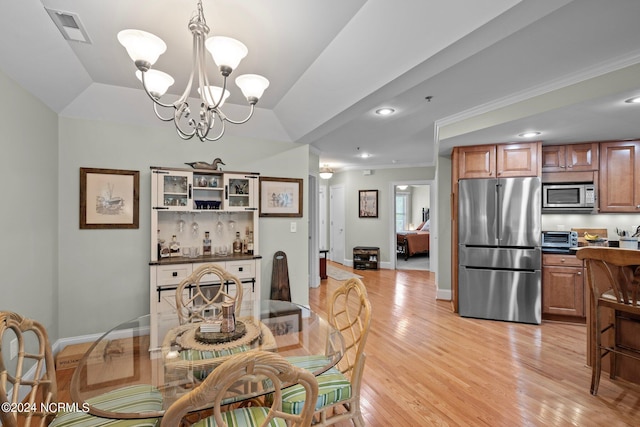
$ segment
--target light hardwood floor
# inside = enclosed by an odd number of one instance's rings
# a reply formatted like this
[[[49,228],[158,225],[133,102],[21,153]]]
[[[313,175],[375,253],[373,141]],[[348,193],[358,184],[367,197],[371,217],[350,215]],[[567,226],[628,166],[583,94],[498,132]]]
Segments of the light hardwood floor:
[[[452,312],[449,301],[436,301],[435,275],[429,271],[358,270],[367,288],[373,309],[372,324],[366,348],[367,357],[362,394],[362,407],[367,426],[492,426],[640,426],[640,386],[627,383],[621,380],[611,381],[606,374],[602,376],[598,397],[590,396],[589,391],[591,369],[585,365],[586,326],[547,322],[539,326],[462,318]],[[342,282],[329,278],[310,291],[310,306],[326,316],[326,299]],[[72,370],[64,370],[58,376],[61,401],[69,399],[68,387]],[[352,269],[333,263],[337,268]],[[344,422],[339,427],[352,425]]]
[[[585,365],[586,326],[544,321],[540,326],[463,318],[452,312],[450,302],[436,300],[435,274],[427,271],[359,271],[368,290],[373,309],[371,330],[366,346],[367,359],[362,392],[362,407],[367,426],[572,426],[640,426],[640,386],[619,380],[611,381],[607,374],[603,374],[598,396],[590,396],[589,391],[591,369]],[[329,278],[310,291],[310,303],[313,309],[325,310],[327,296],[342,283]],[[346,270],[354,271],[338,264],[333,265]]]

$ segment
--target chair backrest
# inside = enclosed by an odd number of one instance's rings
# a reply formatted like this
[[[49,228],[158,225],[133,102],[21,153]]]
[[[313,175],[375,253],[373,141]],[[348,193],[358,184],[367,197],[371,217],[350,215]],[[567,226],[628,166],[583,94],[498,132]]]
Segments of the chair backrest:
[[[593,298],[598,299],[602,293],[608,290],[612,290],[617,303],[632,306],[638,306],[640,299],[640,251],[631,249],[624,249],[604,247],[585,247],[578,250],[576,255],[578,259],[586,260],[587,276]]]
[[[56,413],[48,410],[42,412],[41,409],[51,409],[56,405],[48,405],[52,403],[57,403],[57,387],[55,370],[52,351],[46,330],[40,323],[12,312],[2,311],[0,315],[0,404],[13,403],[21,403],[25,411],[21,413],[5,411],[0,409],[0,420],[5,427],[29,426],[34,425],[46,426],[54,418]],[[10,346],[12,340],[17,340],[18,348],[17,358],[9,360],[10,353],[4,345]],[[24,377],[33,366],[35,371],[33,379]],[[12,387],[10,394],[8,388]]]
[[[162,418],[161,427],[174,427],[180,425],[180,421],[187,413],[212,402],[214,415],[217,427],[228,427],[222,416],[221,405],[227,391],[243,380],[263,384],[266,380],[270,381],[274,388],[272,403],[267,417],[261,426],[267,426],[275,418],[279,418],[289,421],[291,426],[301,427],[310,425],[315,403],[318,397],[318,384],[314,375],[305,369],[294,366],[284,358],[276,353],[264,351],[251,351],[243,353],[239,353],[233,356],[219,366],[198,386],[172,404],[167,410]],[[282,387],[298,383],[303,386],[308,397],[305,401],[301,412],[297,415],[282,412]]]
[[[359,278],[350,278],[333,293],[329,307],[328,321],[342,334],[345,344],[345,352],[337,367],[349,378],[354,388],[358,388],[362,379],[365,358],[364,349],[371,322],[371,306],[365,286]]]
[[[222,317],[221,303],[230,302],[235,302],[235,317],[239,317],[241,308],[243,291],[242,284],[239,279],[216,264],[205,264],[197,269],[180,283],[176,291],[176,308],[180,324],[214,319]],[[220,286],[210,286],[215,282]]]

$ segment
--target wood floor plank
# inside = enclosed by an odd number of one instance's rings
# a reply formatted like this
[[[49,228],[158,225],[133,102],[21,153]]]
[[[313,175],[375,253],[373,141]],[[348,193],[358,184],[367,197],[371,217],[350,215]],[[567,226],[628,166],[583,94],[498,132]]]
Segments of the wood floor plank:
[[[435,274],[426,271],[358,270],[367,288],[373,309],[372,324],[366,348],[367,357],[361,400],[365,420],[368,426],[492,426],[640,426],[640,386],[602,376],[598,397],[590,396],[589,391],[591,371],[586,365],[586,326],[551,322],[533,325],[463,318],[452,312],[450,302],[436,300]],[[316,288],[310,289],[310,306],[326,316],[327,298],[342,282],[327,278]],[[68,383],[72,370],[58,372],[61,401],[69,401]],[[330,263],[335,266],[353,272],[352,268]],[[341,423],[337,427],[350,426],[350,423]]]

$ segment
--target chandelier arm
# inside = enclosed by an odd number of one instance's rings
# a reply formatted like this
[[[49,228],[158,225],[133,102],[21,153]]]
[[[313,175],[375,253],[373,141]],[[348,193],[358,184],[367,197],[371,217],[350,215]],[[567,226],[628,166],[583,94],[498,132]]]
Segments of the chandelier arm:
[[[252,116],[254,112],[255,108],[255,104],[251,103],[253,104],[250,104],[250,110],[249,114],[245,119],[238,121],[237,121],[230,119],[225,115],[224,115],[220,112],[221,116],[220,116],[223,121],[227,121],[233,124],[243,124],[247,122]]]
[[[218,140],[224,135],[225,131],[225,120],[221,117],[219,113],[216,112],[216,114],[220,119],[220,120],[222,127],[218,135],[212,138],[210,138],[205,135],[204,138],[205,139],[201,138],[202,141],[216,141]]]
[[[196,127],[195,122],[193,118],[189,119],[188,124],[191,128],[190,132],[185,131],[180,125],[180,120],[182,116],[181,108],[176,108],[174,115],[174,119],[173,119],[175,127],[178,133],[182,139],[191,139],[196,133]],[[187,107],[188,110],[188,103],[184,103]]]
[[[173,121],[175,116],[175,111],[173,116],[169,117],[163,117],[158,110],[158,106],[164,107],[167,108],[172,108],[176,109],[175,105],[164,105],[157,103],[154,102],[153,107],[156,117],[162,121]]]

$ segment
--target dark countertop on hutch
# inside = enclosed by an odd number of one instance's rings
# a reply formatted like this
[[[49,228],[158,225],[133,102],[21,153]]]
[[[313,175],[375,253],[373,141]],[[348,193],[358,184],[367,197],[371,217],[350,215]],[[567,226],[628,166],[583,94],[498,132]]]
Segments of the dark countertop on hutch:
[[[192,263],[226,262],[227,261],[240,261],[245,260],[262,259],[262,255],[255,255],[242,254],[238,255],[216,256],[217,255],[206,256],[201,256],[193,258],[187,257],[171,257],[163,258],[157,261],[153,261],[149,262],[149,265],[168,265]]]

